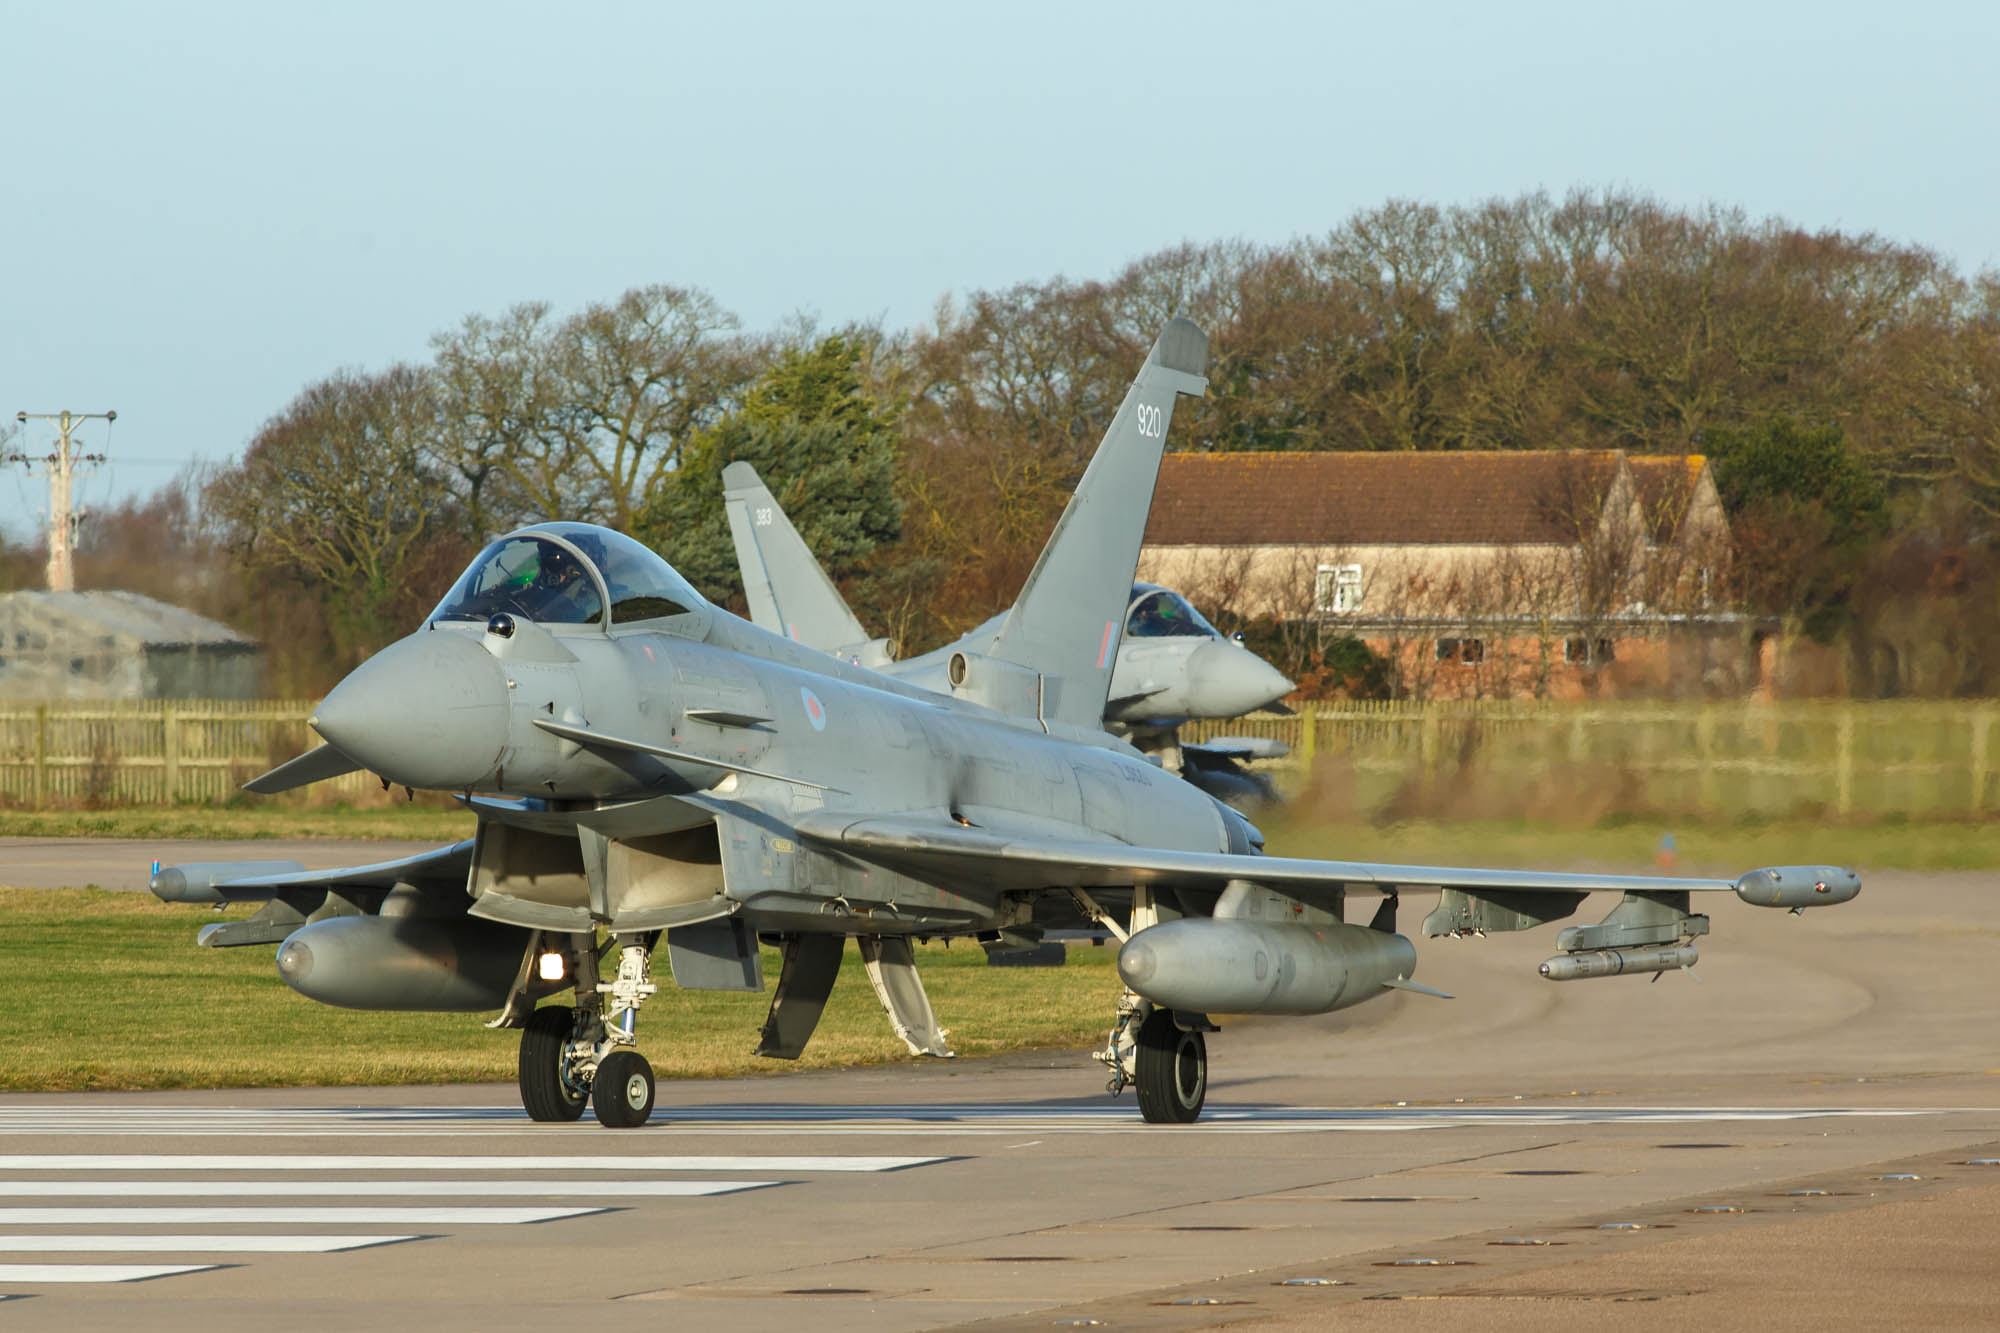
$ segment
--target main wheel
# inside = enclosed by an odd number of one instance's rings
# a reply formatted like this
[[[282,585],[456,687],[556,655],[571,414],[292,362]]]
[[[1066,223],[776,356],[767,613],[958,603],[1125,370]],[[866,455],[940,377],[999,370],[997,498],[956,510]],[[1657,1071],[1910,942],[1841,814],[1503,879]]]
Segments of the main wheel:
[[[590,1093],[587,1086],[571,1088],[564,1080],[564,1054],[575,1030],[575,1011],[567,1006],[549,1006],[535,1010],[522,1030],[518,1070],[518,1083],[524,1107],[532,1120],[540,1122],[574,1121],[579,1118]]]
[[[1136,1075],[1134,1083],[1142,1116],[1149,1123],[1191,1123],[1197,1119],[1205,1102],[1207,1063],[1204,1037],[1200,1031],[1184,1031],[1176,1025],[1171,1011],[1156,1008],[1143,1023],[1136,1038]]]
[[[649,1063],[635,1051],[617,1050],[606,1056],[599,1064],[593,1084],[592,1101],[597,1118],[603,1126],[611,1128],[637,1127],[646,1121],[654,1104],[655,1078]]]

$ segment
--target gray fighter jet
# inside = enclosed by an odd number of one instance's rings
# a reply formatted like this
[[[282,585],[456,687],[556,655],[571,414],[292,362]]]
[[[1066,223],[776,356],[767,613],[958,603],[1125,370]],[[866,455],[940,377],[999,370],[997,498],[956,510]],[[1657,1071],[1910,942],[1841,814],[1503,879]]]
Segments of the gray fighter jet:
[[[1189,781],[1247,813],[1276,802],[1276,793],[1265,778],[1240,765],[1247,758],[1281,758],[1288,750],[1281,742],[1258,738],[1228,738],[1206,744],[1182,743],[1177,730],[1189,720],[1232,718],[1278,704],[1294,687],[1280,672],[1211,625],[1181,593],[1149,583],[1134,583],[1122,623],[1104,714],[1104,727],[1180,772]],[[1007,616],[998,614],[943,648],[900,662],[889,640],[869,637],[784,510],[750,464],[738,460],[723,468],[726,510],[753,624],[838,656],[935,690],[948,684],[949,663],[955,654],[988,652]]]
[[[1019,598],[985,652],[957,652],[935,691],[810,649],[714,609],[652,551],[615,532],[578,523],[543,523],[503,536],[482,552],[418,630],[362,664],[321,703],[312,722],[327,743],[248,785],[266,793],[364,767],[388,782],[459,793],[479,818],[474,839],[412,858],[333,872],[211,863],[160,870],[153,891],[175,902],[266,901],[255,917],[207,927],[204,944],[281,942],[278,973],[310,998],[361,1009],[498,1010],[490,1026],[518,1028],[521,1101],[534,1120],[574,1120],[588,1102],[605,1126],[640,1125],[654,1107],[655,1077],[634,1043],[637,1014],[658,986],[650,963],[663,937],[678,986],[761,990],[760,939],[775,942],[783,960],[759,1050],[796,1057],[816,1024],[848,937],[854,938],[884,1004],[914,1049],[944,1049],[913,964],[912,940],[1014,936],[1097,919],[1119,936],[1123,993],[1105,1051],[1113,1092],[1134,1083],[1145,1120],[1192,1122],[1205,1103],[1209,1014],[1320,1014],[1415,984],[1415,946],[1395,928],[1400,885],[1442,887],[1429,934],[1521,929],[1569,916],[1592,891],[1621,895],[1602,923],[1565,929],[1542,973],[1554,980],[1686,967],[1709,920],[1689,910],[1693,893],[1721,890],[1763,907],[1800,908],[1849,900],[1861,887],[1850,870],[1780,866],[1726,881],[1268,858],[1252,823],[1100,730],[1117,636],[1175,396],[1204,391],[1205,336],[1180,319],[1164,328]],[[1346,896],[1380,897],[1366,925],[1343,920]]]

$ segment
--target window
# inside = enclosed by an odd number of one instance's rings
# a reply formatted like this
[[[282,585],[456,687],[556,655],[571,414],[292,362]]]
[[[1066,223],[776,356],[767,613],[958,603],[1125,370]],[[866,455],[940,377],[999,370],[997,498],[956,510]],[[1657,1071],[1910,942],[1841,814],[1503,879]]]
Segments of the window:
[[[1577,636],[1565,639],[1564,657],[1566,662],[1579,665],[1605,665],[1615,660],[1614,641],[1609,638],[1592,638]]]
[[[1484,660],[1484,641],[1478,638],[1441,638],[1436,641],[1435,659],[1442,663],[1476,664]]]
[[[1362,568],[1359,564],[1323,565],[1317,567],[1315,587],[1315,610],[1321,613],[1347,614],[1360,610],[1363,598]]]

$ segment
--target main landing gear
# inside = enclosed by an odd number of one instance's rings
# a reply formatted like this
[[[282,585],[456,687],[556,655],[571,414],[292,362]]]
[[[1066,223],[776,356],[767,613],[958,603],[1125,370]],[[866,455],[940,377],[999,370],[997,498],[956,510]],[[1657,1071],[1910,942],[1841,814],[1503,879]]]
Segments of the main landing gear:
[[[1106,1048],[1094,1055],[1112,1071],[1107,1090],[1115,1097],[1128,1085],[1134,1087],[1142,1118],[1149,1123],[1194,1123],[1205,1104],[1208,1069],[1204,1032],[1216,1030],[1203,1015],[1159,1008],[1128,988],[1123,992]],[[1132,935],[1159,922],[1159,911],[1146,887],[1135,887],[1128,931],[1124,931],[1086,894],[1076,890],[1079,902],[1090,916],[1106,925],[1122,943]]]
[[[589,933],[570,937],[578,1007],[548,1006],[534,1010],[523,1027],[517,1077],[523,1105],[532,1120],[547,1122],[575,1121],[588,1101],[602,1126],[627,1129],[644,1124],[653,1109],[656,1089],[652,1067],[634,1046],[637,1009],[658,988],[650,979],[650,952],[658,936],[614,935],[619,967],[613,981],[600,981],[595,938]]]
[[[1155,1007],[1143,998],[1127,995],[1106,1049],[1095,1056],[1113,1071],[1107,1089],[1114,1097],[1128,1085],[1134,1087],[1142,1118],[1149,1123],[1192,1123],[1199,1117],[1205,1102],[1208,1068],[1203,1017]]]

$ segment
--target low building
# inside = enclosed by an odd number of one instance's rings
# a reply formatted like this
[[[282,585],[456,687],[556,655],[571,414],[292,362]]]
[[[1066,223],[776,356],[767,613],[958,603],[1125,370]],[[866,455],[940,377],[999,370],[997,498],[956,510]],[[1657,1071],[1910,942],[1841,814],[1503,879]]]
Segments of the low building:
[[[1400,691],[1415,697],[1571,697],[1602,692],[1735,693],[1754,684],[1758,667],[1749,622],[1717,604],[1730,555],[1729,527],[1704,457],[1634,457],[1608,452],[1267,453],[1174,454],[1165,459],[1140,560],[1139,578],[1177,587],[1200,603],[1246,619],[1318,622],[1322,634],[1356,636],[1393,663]]]
[[[107,591],[71,592],[21,591],[0,595],[0,698],[136,700],[191,698],[252,700],[261,694],[262,650],[256,641],[212,620],[137,593]]]

